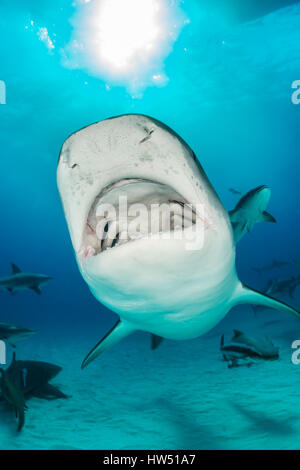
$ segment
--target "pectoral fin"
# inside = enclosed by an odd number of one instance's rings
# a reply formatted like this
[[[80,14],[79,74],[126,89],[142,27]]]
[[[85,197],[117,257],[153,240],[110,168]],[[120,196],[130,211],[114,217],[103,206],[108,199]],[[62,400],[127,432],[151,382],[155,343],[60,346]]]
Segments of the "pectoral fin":
[[[81,366],[81,370],[84,368],[95,359],[104,351],[111,346],[115,344],[128,335],[134,331],[135,329],[131,324],[118,320],[115,326],[103,337],[89,353],[84,360]]]
[[[234,240],[235,244],[237,244],[241,239],[245,233],[245,227],[241,227],[243,226],[239,223],[237,222],[233,222],[231,223],[233,232]]]
[[[276,223],[276,219],[269,213],[266,211],[265,210],[262,214],[262,221],[267,222],[269,222]]]
[[[234,210],[232,210],[228,212],[231,223],[237,223],[238,221],[238,211]]]
[[[17,292],[12,289],[14,288],[7,288],[7,292],[8,291],[13,295],[17,294],[15,293]]]
[[[37,286],[33,286],[29,288],[31,289],[37,293],[39,296],[42,292],[41,289]]]
[[[250,288],[250,287],[240,284],[237,289],[234,296],[233,300],[234,304],[245,303],[260,305],[267,307],[276,309],[285,312],[292,314],[300,319],[300,312],[295,309],[287,304],[283,302],[277,300],[265,294]]]

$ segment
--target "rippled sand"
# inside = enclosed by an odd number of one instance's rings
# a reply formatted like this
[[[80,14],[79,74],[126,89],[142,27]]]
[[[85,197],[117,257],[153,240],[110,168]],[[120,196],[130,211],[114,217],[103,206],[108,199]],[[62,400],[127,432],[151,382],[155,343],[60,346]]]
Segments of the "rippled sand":
[[[80,364],[86,353],[98,339],[94,332],[88,335],[49,335],[41,334],[23,343],[18,352],[20,358],[27,359],[46,360],[61,365],[64,369],[52,383],[59,385],[63,391],[72,396],[67,400],[46,401],[35,398],[29,400],[25,426],[21,433],[16,433],[16,424],[13,412],[0,407],[0,449],[11,449],[180,449],[296,449],[300,447],[300,408],[298,403],[300,394],[300,367],[291,363],[291,341],[300,337],[300,325],[297,320],[280,313],[266,310],[256,318],[249,308],[237,310],[206,337],[196,340],[184,342],[165,341],[155,352],[150,350],[150,340],[147,334],[135,334],[104,354],[84,371],[80,371]],[[279,361],[256,364],[249,368],[228,369],[218,351],[220,335],[223,331],[229,337],[233,326],[251,334],[268,335],[280,346],[281,356]]]

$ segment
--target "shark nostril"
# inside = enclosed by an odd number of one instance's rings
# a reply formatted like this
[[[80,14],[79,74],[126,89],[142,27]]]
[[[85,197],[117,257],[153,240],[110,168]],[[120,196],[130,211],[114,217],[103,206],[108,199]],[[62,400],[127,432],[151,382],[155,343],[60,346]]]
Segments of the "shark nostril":
[[[79,165],[75,163],[69,168],[74,169],[79,166]]]

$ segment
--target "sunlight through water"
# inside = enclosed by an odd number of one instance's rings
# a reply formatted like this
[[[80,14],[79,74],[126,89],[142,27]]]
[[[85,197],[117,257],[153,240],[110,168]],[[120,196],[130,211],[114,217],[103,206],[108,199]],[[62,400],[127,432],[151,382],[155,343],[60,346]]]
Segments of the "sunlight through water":
[[[70,68],[85,68],[88,72],[110,82],[118,82],[132,89],[141,89],[150,84],[160,86],[168,82],[164,72],[164,61],[172,50],[173,45],[186,21],[183,13],[179,6],[180,1],[167,0],[104,0],[100,2],[96,0],[78,6],[76,13],[72,20],[73,32],[70,42],[64,50],[64,65]]]

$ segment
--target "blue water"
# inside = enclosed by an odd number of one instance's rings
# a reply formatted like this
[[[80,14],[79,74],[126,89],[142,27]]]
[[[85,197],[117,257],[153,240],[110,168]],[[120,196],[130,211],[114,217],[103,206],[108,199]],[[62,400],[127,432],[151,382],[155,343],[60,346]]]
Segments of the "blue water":
[[[86,5],[82,2],[57,1],[2,1],[0,7],[1,60],[0,79],[6,83],[6,104],[0,105],[0,218],[1,222],[0,275],[9,274],[11,260],[27,271],[45,273],[54,277],[40,297],[30,290],[14,295],[0,292],[0,320],[39,330],[36,335],[17,345],[17,356],[23,359],[44,360],[63,366],[63,370],[54,381],[72,398],[49,402],[35,398],[30,401],[24,429],[17,435],[13,412],[0,408],[0,449],[115,448],[273,449],[299,448],[300,414],[298,403],[300,366],[291,364],[291,342],[300,338],[300,322],[277,311],[266,310],[254,315],[251,307],[239,307],[229,314],[218,327],[202,338],[184,342],[166,341],[152,353],[148,334],[137,333],[117,345],[82,372],[79,367],[85,355],[116,320],[116,316],[94,299],[78,272],[56,185],[56,165],[62,142],[74,131],[93,122],[124,113],[143,113],[163,121],[183,137],[193,149],[227,209],[232,209],[239,198],[228,191],[231,186],[244,192],[264,183],[272,189],[272,195],[268,210],[277,218],[277,224],[258,224],[237,246],[237,265],[240,277],[245,283],[259,289],[271,278],[286,278],[300,273],[300,266],[292,262],[284,269],[258,276],[251,268],[268,264],[274,259],[289,261],[300,258],[299,187],[299,143],[300,107],[291,103],[292,82],[300,78],[300,3],[269,0],[263,8],[260,1],[228,2],[171,1],[166,3],[178,24],[175,41],[167,44],[163,55],[139,77],[134,89],[130,77],[116,78],[89,63],[67,64],[66,56]],[[269,335],[280,348],[280,361],[229,370],[221,360],[218,348],[221,333],[229,335],[233,327],[260,336]],[[300,287],[293,298],[281,298],[299,309]],[[158,72],[166,79],[159,86],[148,78]]]

